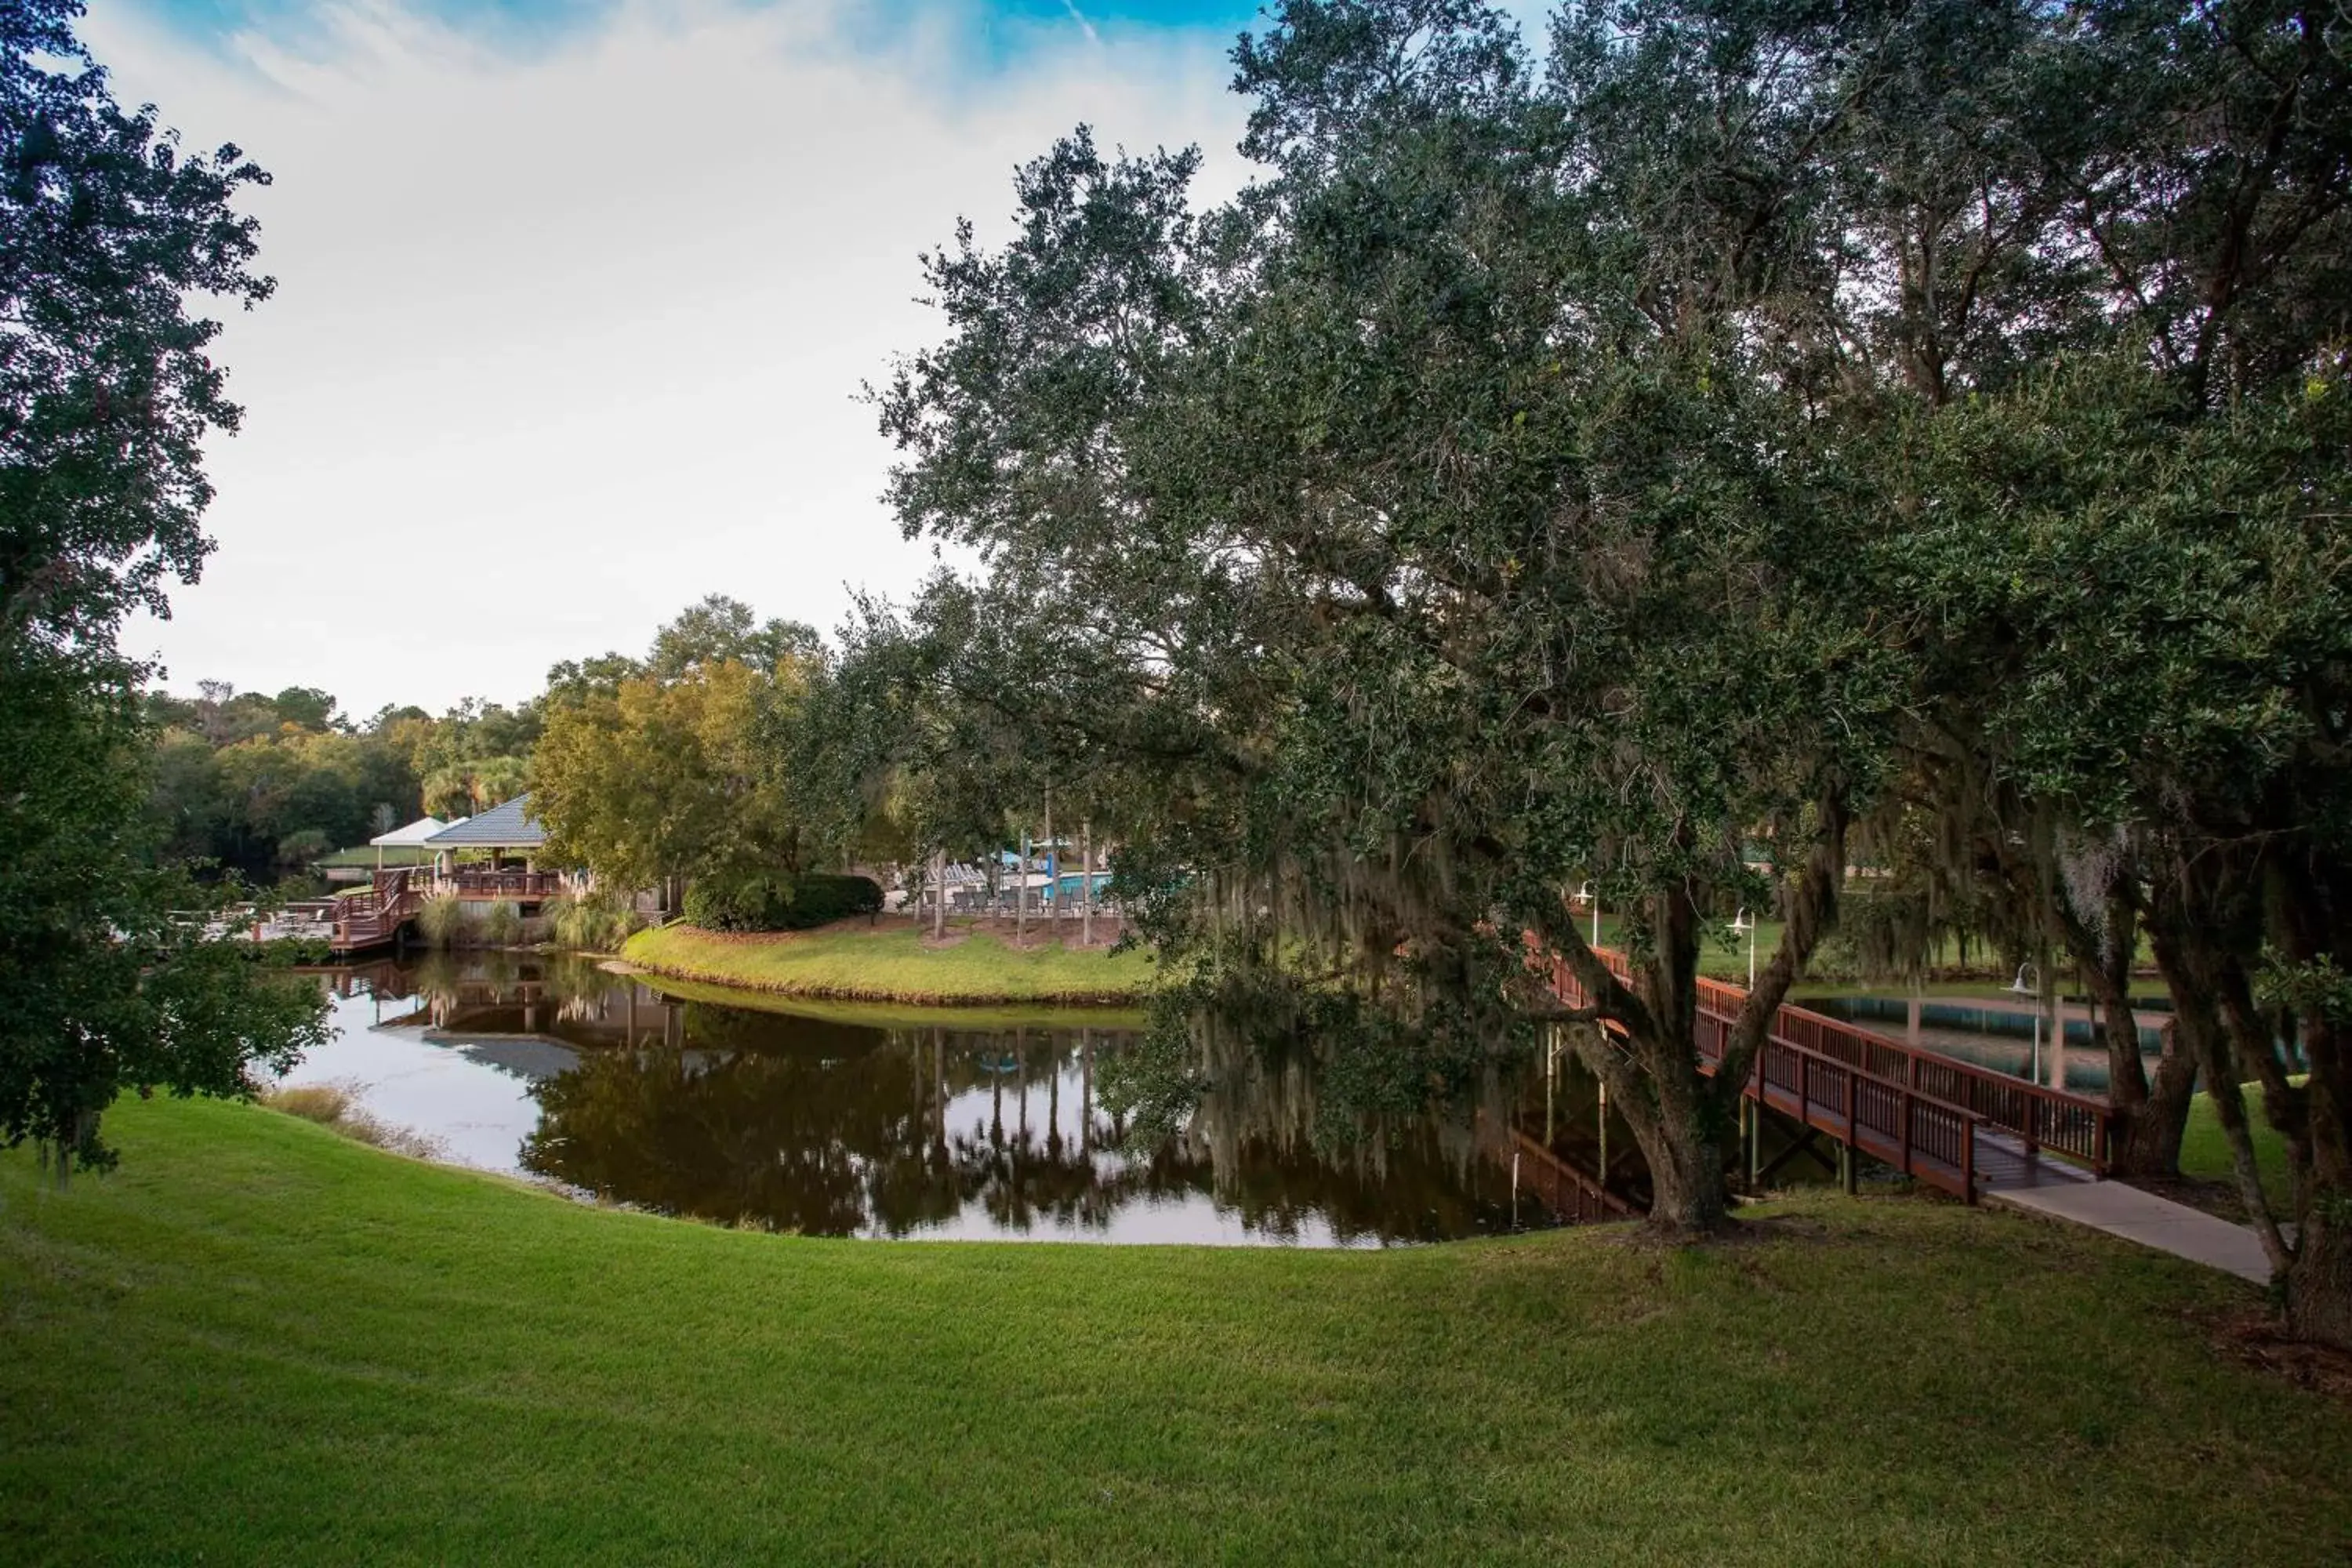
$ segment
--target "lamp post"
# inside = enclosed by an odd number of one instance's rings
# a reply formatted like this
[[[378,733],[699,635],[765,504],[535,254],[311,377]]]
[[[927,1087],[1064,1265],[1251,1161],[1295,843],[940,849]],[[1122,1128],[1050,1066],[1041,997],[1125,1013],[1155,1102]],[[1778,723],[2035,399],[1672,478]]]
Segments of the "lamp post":
[[[2012,994],[2034,999],[2032,1068],[2032,1080],[2038,1084],[2042,1076],[2042,1015],[2039,1001],[2039,971],[2030,961],[2020,965],[2010,990]],[[2035,984],[2029,985],[2026,976],[2029,971],[2034,972]]]
[[[1737,912],[1728,929],[1735,939],[1744,933],[1748,942],[1748,990],[1752,994],[1756,982],[1756,939],[1757,922],[1743,905]]]
[[[1601,942],[1601,912],[1594,882],[1589,879],[1582,883],[1572,900],[1576,905],[1591,905],[1592,915],[1592,933],[1590,944],[1597,949]]]

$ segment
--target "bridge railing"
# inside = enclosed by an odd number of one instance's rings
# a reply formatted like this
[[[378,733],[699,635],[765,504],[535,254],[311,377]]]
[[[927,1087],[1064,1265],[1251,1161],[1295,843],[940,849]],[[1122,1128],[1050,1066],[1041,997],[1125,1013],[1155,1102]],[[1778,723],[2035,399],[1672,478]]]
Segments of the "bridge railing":
[[[1824,1129],[1883,1159],[1906,1174],[1921,1177],[1974,1201],[1976,1131],[1987,1120],[1972,1110],[1902,1083],[1882,1080],[1838,1058],[1781,1038],[1768,1038],[1757,1056],[1751,1093],[1767,1104],[1790,1112],[1802,1124]],[[1703,1016],[1699,1033],[1702,1057],[1718,1063],[1732,1026],[1729,1020]]]
[[[388,939],[413,910],[414,877],[410,868],[375,870],[368,890],[344,900],[332,926],[331,944],[347,949],[367,946]]]
[[[566,890],[562,873],[512,870],[457,870],[443,880],[446,885],[462,898],[539,900],[555,897]]]
[[[1580,1224],[1638,1217],[1640,1212],[1632,1203],[1610,1191],[1602,1182],[1560,1159],[1538,1140],[1518,1128],[1499,1123],[1480,1113],[1477,1131],[1490,1158],[1511,1167],[1516,1185],[1530,1191],[1566,1223]]]
[[[2012,1134],[2030,1151],[2047,1151],[2072,1156],[2104,1174],[2109,1164],[2113,1108],[2103,1100],[2042,1086],[1918,1047],[1793,1005],[1783,1005],[1767,1032],[1769,1040],[1795,1047],[1848,1068],[1882,1085],[1899,1088],[1970,1112],[1986,1125]],[[1702,978],[1698,983],[1700,1016],[1720,1021],[1725,1036],[1744,1009],[1747,994],[1741,987]],[[1622,954],[1609,949],[1594,950],[1619,979],[1631,982],[1631,967]],[[1555,988],[1570,983],[1565,964],[1555,962]]]

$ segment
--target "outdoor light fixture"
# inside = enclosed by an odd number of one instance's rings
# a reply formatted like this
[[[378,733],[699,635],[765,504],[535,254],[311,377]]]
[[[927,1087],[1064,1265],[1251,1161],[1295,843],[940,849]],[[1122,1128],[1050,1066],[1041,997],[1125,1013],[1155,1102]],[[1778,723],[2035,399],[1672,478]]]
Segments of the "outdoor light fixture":
[[[2033,1013],[2032,1074],[2033,1081],[2038,1084],[2042,1078],[2042,1011],[2039,1002],[2039,969],[2030,962],[2021,964],[2009,991],[2021,996],[2037,998]],[[2029,985],[2026,976],[2029,970],[2033,971],[2036,984]],[[2063,1074],[2063,1054],[2058,1058]]]
[[[1591,944],[1597,948],[1601,942],[1601,909],[1594,882],[1589,879],[1581,884],[1571,900],[1578,905],[1591,904],[1592,911],[1592,933]]]
[[[1731,934],[1736,938],[1744,933],[1748,938],[1748,988],[1752,994],[1756,984],[1756,941],[1757,922],[1743,905],[1737,912],[1728,929]]]

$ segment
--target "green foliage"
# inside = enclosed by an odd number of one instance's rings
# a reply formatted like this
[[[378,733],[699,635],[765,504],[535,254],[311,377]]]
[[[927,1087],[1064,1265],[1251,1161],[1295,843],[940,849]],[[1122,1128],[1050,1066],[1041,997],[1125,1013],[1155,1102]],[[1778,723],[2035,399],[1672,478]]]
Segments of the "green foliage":
[[[173,852],[253,878],[305,864],[330,850],[364,846],[367,839],[427,813],[446,817],[473,815],[524,792],[530,785],[530,755],[541,728],[537,703],[514,710],[468,699],[436,719],[417,709],[386,709],[360,727],[341,719],[329,693],[297,687],[270,699],[205,680],[194,700],[150,691],[146,710],[161,729],[152,809],[164,826]]]
[[[649,653],[642,659],[613,651],[594,658],[560,662],[548,672],[548,696],[559,704],[616,695],[623,681],[646,677],[673,681],[702,668],[732,662],[771,675],[790,665],[813,663],[822,658],[823,643],[814,629],[801,623],[772,618],[761,624],[750,605],[716,593],[683,611],[657,632]]]
[[[520,935],[521,925],[518,908],[507,900],[491,900],[482,911],[478,923],[478,931],[483,941],[492,946],[503,947],[512,945]]]
[[[828,847],[810,826],[833,816],[814,810],[797,779],[793,741],[808,693],[826,678],[822,648],[805,628],[776,621],[755,630],[747,606],[717,597],[688,611],[660,633],[643,664],[602,661],[612,679],[559,668],[553,676],[544,735],[534,755],[534,810],[550,832],[549,855],[591,869],[614,887],[645,888],[670,879],[736,878],[778,868],[790,877]]]
[[[212,546],[198,526],[210,492],[200,460],[208,436],[235,429],[239,415],[208,352],[220,325],[187,311],[191,295],[250,305],[268,298],[272,284],[251,270],[257,226],[233,205],[266,176],[233,147],[191,155],[146,108],[126,115],[70,29],[80,6],[58,0],[22,0],[0,7],[0,314],[8,323],[0,361],[0,1146],[34,1140],[54,1157],[58,1172],[113,1163],[99,1121],[122,1089],[242,1095],[250,1066],[283,1064],[323,1037],[323,1003],[314,990],[249,963],[236,943],[204,940],[201,924],[167,912],[205,909],[205,894],[159,861],[146,796],[160,777],[136,685],[147,673],[117,653],[119,625],[132,609],[168,613],[168,582],[192,580]]]
[[[291,872],[305,867],[332,847],[329,833],[320,828],[301,828],[278,838],[275,851],[278,863],[282,869]]]
[[[34,1139],[84,1165],[110,1164],[113,1154],[99,1136],[100,1116],[124,1087],[231,1095],[243,1093],[249,1064],[282,1065],[323,1039],[322,1004],[314,991],[255,966],[251,943],[204,941],[199,927],[165,912],[205,909],[208,898],[183,876],[155,867],[143,801],[147,740],[131,691],[94,686],[86,671],[60,658],[0,644],[0,776],[12,783],[0,805],[0,1146]]]
[[[1851,950],[1854,963],[1898,967],[1954,935],[2047,940],[2064,842],[2094,908],[2065,927],[2079,963],[2134,951],[2130,921],[2164,889],[2105,872],[2117,835],[2153,834],[2174,866],[2238,862],[2226,881],[2289,883],[2303,961],[2352,939],[2346,714],[2342,310],[2352,275],[2352,22],[2284,4],[1795,7],[1695,0],[1562,10],[1541,73],[1496,10],[1466,0],[1288,0],[1235,54],[1261,184],[1217,208],[1195,201],[1192,153],[1107,159],[1081,132],[1019,171],[1011,240],[984,247],[968,225],[927,266],[949,331],[877,394],[902,524],[972,547],[986,570],[932,584],[909,617],[898,713],[968,777],[1019,777],[1075,732],[1123,819],[1120,885],[1163,947],[1367,994],[1408,1026],[1512,1032],[1552,1004],[1516,962],[1526,932],[1577,966],[1627,1049],[1576,1035],[1650,1155],[1716,1186],[1706,1139],[1770,1010],[1833,926],[1854,824],[1908,872]],[[1707,921],[1739,903],[1784,917],[1722,1079],[1692,1073],[1690,988]],[[1586,955],[1562,896],[1588,881],[1622,924],[1635,984],[1620,988]],[[2261,923],[2206,901],[2190,935]]]
[[[614,952],[643,922],[625,900],[597,893],[579,897],[566,896],[546,901],[541,907],[551,940],[560,946],[580,952]]]
[[[281,937],[257,942],[247,941],[234,944],[240,954],[257,963],[280,967],[301,965],[325,965],[334,962],[335,954],[331,943],[325,938]]]
[[[250,307],[271,295],[273,283],[252,270],[257,225],[233,205],[268,177],[233,146],[193,153],[157,124],[152,108],[124,113],[71,30],[80,6],[70,0],[18,0],[0,10],[0,311],[11,327],[0,380],[0,428],[6,431],[6,461],[0,465],[0,637],[43,638],[110,649],[121,617],[135,608],[168,613],[167,582],[193,580],[211,547],[199,524],[211,493],[201,467],[206,432],[236,430],[241,413],[225,395],[225,371],[207,353],[221,326],[185,309],[191,293]]]
[[[421,901],[415,919],[419,932],[429,944],[438,949],[457,945],[469,924],[463,901],[454,891],[430,894]]]
[[[1773,984],[1801,970],[1843,874],[1844,823],[1884,781],[1905,694],[1903,660],[1871,632],[1850,574],[1882,520],[1841,498],[1851,480],[1753,331],[1755,297],[1738,286],[1710,298],[1713,244],[1663,247],[1685,214],[1637,214],[1580,170],[1638,147],[1623,82],[1563,82],[1559,102],[1535,100],[1525,58],[1478,7],[1366,6],[1348,14],[1395,23],[1325,28],[1322,8],[1296,5],[1250,57],[1256,146],[1277,168],[1263,197],[1196,216],[1191,154],[1107,160],[1082,132],[1019,173],[1016,239],[992,253],[964,233],[929,269],[953,334],[905,364],[881,400],[884,426],[906,452],[892,495],[906,527],[960,540],[988,557],[982,583],[939,582],[918,608],[946,688],[1019,737],[982,753],[1048,752],[1044,728],[1087,736],[1134,801],[1118,871],[1163,947],[1385,998],[1360,1016],[1429,1031],[1483,1030],[1496,1051],[1517,1048],[1528,1013],[1550,1007],[1521,961],[1521,930],[1572,952],[1580,944],[1561,895],[1589,878],[1628,916],[1645,974],[1640,995],[1603,987],[1642,1063],[1599,1051],[1639,1127],[1719,1096],[1695,1077],[1686,997],[1702,922],[1719,901],[1765,902],[1740,851],[1763,831],[1800,899]],[[1650,290],[1691,301],[1677,331],[1662,326]],[[1809,109],[1835,96],[1827,80],[1804,88]],[[1655,241],[1654,270],[1627,264]]]
[[[528,791],[530,771],[527,761],[520,756],[475,754],[441,763],[422,777],[422,798],[428,814],[448,818],[477,815]]]
[[[805,930],[851,917],[878,913],[883,904],[883,889],[872,879],[862,876],[803,873],[796,877],[747,877],[701,879],[688,886],[682,910],[688,924],[712,931],[770,931]]]

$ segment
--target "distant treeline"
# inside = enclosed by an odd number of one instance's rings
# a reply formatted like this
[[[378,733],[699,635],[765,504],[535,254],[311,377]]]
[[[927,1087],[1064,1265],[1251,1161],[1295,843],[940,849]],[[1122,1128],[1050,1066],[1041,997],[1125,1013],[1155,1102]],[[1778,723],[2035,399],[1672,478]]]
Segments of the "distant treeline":
[[[152,806],[165,828],[165,851],[263,884],[302,874],[311,861],[425,815],[465,816],[527,788],[529,759],[542,726],[540,699],[513,709],[470,699],[436,718],[415,706],[386,707],[362,723],[342,716],[332,694],[299,686],[268,696],[208,679],[193,698],[152,691],[145,700],[157,751]]]

